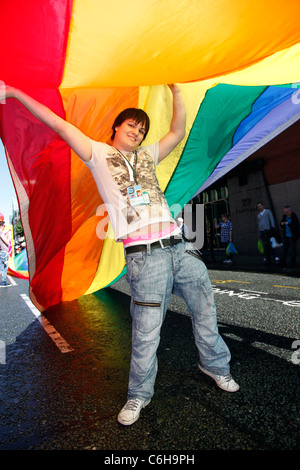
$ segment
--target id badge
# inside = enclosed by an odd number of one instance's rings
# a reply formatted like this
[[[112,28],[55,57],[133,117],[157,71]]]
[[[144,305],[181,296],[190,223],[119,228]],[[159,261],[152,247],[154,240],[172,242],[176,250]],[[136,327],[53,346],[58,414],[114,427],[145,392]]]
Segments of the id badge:
[[[142,185],[134,185],[136,186],[131,186],[127,188],[129,199],[131,206],[135,206],[147,204],[150,204],[150,198],[148,192],[143,192],[141,186]]]

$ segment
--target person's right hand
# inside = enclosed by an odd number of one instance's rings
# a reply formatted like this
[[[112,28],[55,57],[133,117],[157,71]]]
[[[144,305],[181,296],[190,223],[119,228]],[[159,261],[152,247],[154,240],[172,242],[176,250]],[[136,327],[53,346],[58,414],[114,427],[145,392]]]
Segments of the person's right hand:
[[[0,80],[0,102],[1,104],[5,104],[6,97],[7,98],[13,97],[13,88],[6,85],[5,84],[5,83]]]
[[[15,89],[12,87],[5,85],[5,83],[0,80],[0,102],[1,104],[5,104],[5,102],[6,98],[10,98],[14,97],[14,93]]]
[[[6,94],[6,87],[4,83],[0,81],[0,104],[3,104],[5,102]]]

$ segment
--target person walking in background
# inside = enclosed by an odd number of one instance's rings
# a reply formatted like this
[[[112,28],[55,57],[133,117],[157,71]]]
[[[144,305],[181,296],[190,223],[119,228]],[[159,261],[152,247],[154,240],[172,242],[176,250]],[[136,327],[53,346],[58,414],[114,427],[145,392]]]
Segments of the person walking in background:
[[[6,234],[5,231],[5,223],[3,214],[0,213],[0,266],[1,282],[0,287],[6,287],[10,285],[6,280],[7,276],[8,265],[9,257],[9,239]]]
[[[296,266],[296,247],[297,241],[299,237],[299,221],[297,215],[292,211],[290,206],[286,205],[283,210],[283,216],[280,225],[283,231],[283,247],[282,256],[280,262],[282,266],[285,266],[288,253],[290,250],[291,262],[291,266]]]
[[[221,244],[225,249],[225,253],[227,247],[230,242],[232,242],[232,224],[230,220],[229,219],[227,214],[222,214],[222,220],[223,221],[218,224],[216,219],[214,219],[215,223],[215,227],[216,229],[221,228],[221,235],[220,233]],[[233,254],[229,253],[228,254],[226,253],[227,258],[222,262],[225,263],[232,263],[233,261]]]
[[[270,239],[272,235],[272,229],[274,232],[275,226],[274,218],[272,213],[269,209],[265,209],[262,202],[257,203],[257,208],[259,212],[257,217],[258,225],[259,235],[263,243],[264,250],[265,256],[265,260],[269,265],[271,262],[271,254]]]

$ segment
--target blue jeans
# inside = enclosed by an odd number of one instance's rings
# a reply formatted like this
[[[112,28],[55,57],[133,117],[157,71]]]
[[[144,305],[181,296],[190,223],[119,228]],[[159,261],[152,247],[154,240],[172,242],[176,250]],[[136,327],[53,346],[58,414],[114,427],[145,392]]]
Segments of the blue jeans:
[[[266,259],[266,261],[270,262],[271,252],[270,240],[271,236],[271,231],[269,230],[264,230],[259,232],[260,236],[260,237],[263,243],[265,257]]]
[[[8,266],[9,256],[8,252],[2,251],[0,251],[0,274],[2,275],[1,282],[5,282],[6,281]]]
[[[130,283],[131,291],[132,339],[132,350],[128,392],[128,398],[137,397],[148,399],[153,396],[157,369],[157,358],[156,354],[160,339],[160,332],[166,313],[170,297],[172,293],[179,295],[185,300],[191,317],[195,341],[199,353],[201,366],[212,373],[220,375],[228,375],[230,371],[229,363],[231,355],[228,348],[218,331],[215,303],[213,291],[205,264],[197,256],[192,245],[184,241],[171,247],[153,249],[151,253],[135,252],[126,256],[127,268],[127,279]]]
[[[283,242],[282,258],[281,259],[282,264],[285,264],[288,253],[289,249],[290,251],[291,261],[291,265],[294,266],[296,265],[296,249],[297,239],[293,237],[284,237]]]

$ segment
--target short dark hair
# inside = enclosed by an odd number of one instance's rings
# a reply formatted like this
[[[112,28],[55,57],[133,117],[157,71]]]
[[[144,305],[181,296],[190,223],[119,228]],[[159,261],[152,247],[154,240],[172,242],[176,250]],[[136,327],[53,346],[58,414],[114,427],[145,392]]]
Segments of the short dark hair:
[[[127,108],[121,112],[116,118],[113,124],[112,128],[113,132],[111,138],[113,140],[115,136],[116,130],[115,132],[115,128],[119,126],[125,121],[128,119],[133,119],[137,124],[142,123],[145,129],[145,133],[143,139],[143,141],[146,137],[148,133],[150,126],[150,121],[149,117],[146,112],[141,109],[135,108]]]

